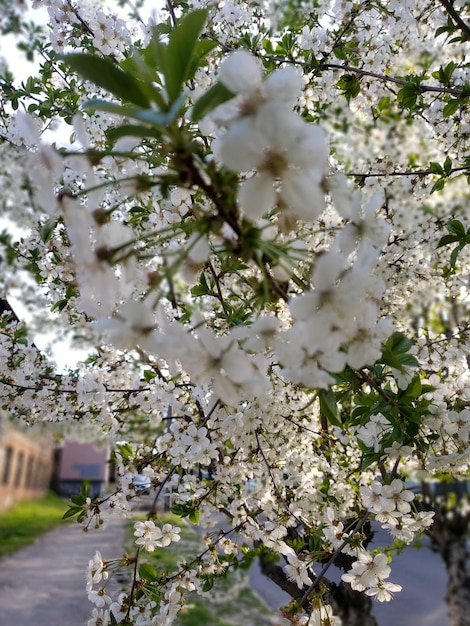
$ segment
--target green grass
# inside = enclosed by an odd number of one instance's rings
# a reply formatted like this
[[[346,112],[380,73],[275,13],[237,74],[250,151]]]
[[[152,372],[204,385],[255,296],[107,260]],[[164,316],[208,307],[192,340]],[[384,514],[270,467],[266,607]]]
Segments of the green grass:
[[[272,625],[271,612],[253,591],[249,588],[246,573],[239,570],[229,572],[226,576],[215,580],[214,587],[209,593],[202,596],[195,593],[190,593],[187,598],[187,605],[180,613],[174,626],[241,626],[267,626]],[[169,514],[158,516],[158,524],[169,523],[181,527],[181,540],[164,549],[158,549],[151,553],[145,552],[141,553],[145,561],[152,565],[159,572],[172,572],[176,571],[178,563],[195,556],[202,547],[201,536],[194,528],[188,525],[179,517]],[[136,550],[133,544],[133,521],[129,526],[127,545],[130,554]]]
[[[10,554],[34,542],[37,537],[45,532],[62,523],[62,517],[67,508],[67,503],[51,492],[43,498],[38,500],[30,500],[19,503],[5,512],[0,512],[0,557]]]

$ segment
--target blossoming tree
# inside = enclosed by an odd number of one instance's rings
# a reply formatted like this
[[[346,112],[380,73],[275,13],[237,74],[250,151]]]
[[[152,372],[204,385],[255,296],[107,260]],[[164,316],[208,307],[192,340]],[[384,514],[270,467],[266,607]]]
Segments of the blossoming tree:
[[[17,294],[36,309],[32,325],[72,335],[91,355],[74,370],[62,375],[35,349],[23,325],[3,315],[0,338],[0,391],[3,407],[28,423],[54,422],[120,443],[116,448],[118,488],[103,500],[77,495],[68,513],[90,528],[109,515],[128,515],[137,492],[132,478],[144,472],[151,479],[156,496],[147,521],[135,524],[136,557],[118,562],[133,573],[129,591],[111,599],[103,590],[112,568],[98,553],[89,566],[87,587],[95,608],[89,624],[172,624],[189,591],[209,592],[215,579],[259,556],[265,573],[293,597],[283,616],[286,624],[338,624],[353,596],[387,602],[401,588],[391,580],[390,555],[432,525],[439,502],[409,489],[406,483],[466,477],[470,447],[468,190],[469,164],[469,12],[465,2],[444,0],[269,2],[168,2],[158,16],[148,17],[143,1],[32,0],[32,8],[47,7],[49,22],[43,29],[24,17],[25,2],[2,2],[2,32],[15,32],[23,52],[41,63],[37,75],[19,84],[5,62],[1,71],[1,144],[2,214],[27,232],[20,238],[2,233],[2,294]],[[155,507],[167,490],[175,514],[207,529],[205,550],[163,576],[139,561],[157,546],[171,550],[180,529],[160,522]],[[449,602],[452,624],[466,625],[465,596],[455,593]],[[370,542],[371,523],[389,533],[390,549],[376,549]],[[328,578],[332,564],[344,570],[339,586]],[[459,500],[450,511],[466,520],[466,500]],[[452,589],[460,575],[451,557],[448,566]]]

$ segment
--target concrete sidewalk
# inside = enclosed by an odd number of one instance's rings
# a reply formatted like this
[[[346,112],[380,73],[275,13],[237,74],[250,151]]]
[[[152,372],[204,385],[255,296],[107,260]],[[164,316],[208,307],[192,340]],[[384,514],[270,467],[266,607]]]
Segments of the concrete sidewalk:
[[[94,606],[88,600],[85,588],[85,572],[89,561],[99,549],[104,559],[120,558],[123,554],[124,532],[124,519],[109,520],[104,528],[85,533],[77,523],[66,524],[39,537],[36,543],[0,560],[0,626],[85,626]],[[118,585],[117,581],[111,580],[110,589]]]
[[[0,626],[85,626],[94,606],[88,601],[85,587],[85,573],[88,562],[99,549],[104,559],[121,558],[123,553],[125,519],[108,520],[106,527],[98,531],[83,532],[78,524],[71,523],[60,527],[38,538],[35,544],[0,560]],[[396,594],[391,603],[375,603],[373,612],[380,626],[446,626],[449,622],[445,600],[446,574],[439,556],[426,547],[419,551],[408,548],[394,559],[391,580],[404,586],[403,591]],[[250,586],[274,612],[289,601],[289,597],[261,573],[258,565],[254,564],[249,574]],[[119,589],[119,582],[113,579],[106,586],[113,592]],[[380,545],[381,530],[377,536],[377,545]]]

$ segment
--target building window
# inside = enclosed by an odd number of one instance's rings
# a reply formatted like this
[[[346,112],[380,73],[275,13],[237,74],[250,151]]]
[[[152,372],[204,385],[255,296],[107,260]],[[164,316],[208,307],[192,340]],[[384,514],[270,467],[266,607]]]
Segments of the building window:
[[[33,484],[33,475],[34,459],[32,455],[30,455],[28,459],[27,467],[26,471],[25,486],[27,488],[32,488]]]
[[[23,472],[24,456],[24,452],[19,452],[18,454],[16,467],[15,480],[15,486],[18,487],[21,485],[21,481]]]
[[[13,457],[13,448],[10,446],[6,446],[5,451],[4,457],[4,461],[2,475],[2,485],[8,485],[10,481],[12,467]]]

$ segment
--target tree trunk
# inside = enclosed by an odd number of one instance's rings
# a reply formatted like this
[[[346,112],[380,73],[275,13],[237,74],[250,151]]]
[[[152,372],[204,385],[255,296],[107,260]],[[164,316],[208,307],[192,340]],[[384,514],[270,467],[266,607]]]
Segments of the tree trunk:
[[[376,619],[371,613],[372,605],[372,600],[364,594],[351,589],[350,585],[342,582],[338,585],[324,578],[323,582],[328,588],[324,596],[325,602],[331,605],[334,615],[341,618],[343,626],[378,626]],[[274,582],[294,599],[300,601],[306,589],[299,589],[297,585],[288,579],[283,568],[264,554],[260,554],[259,560],[262,573]],[[308,612],[310,602],[306,599],[303,608]]]
[[[371,613],[373,604],[371,598],[360,592],[352,590],[350,586],[342,582],[338,585],[333,585],[331,589],[325,594],[325,601],[329,603],[332,607],[334,615],[340,617],[342,621],[342,626],[378,626],[376,619]]]
[[[449,611],[450,622],[451,626],[470,626],[470,579],[467,567],[468,554],[466,545],[467,541],[466,535],[448,543],[446,547],[446,552],[444,559],[448,575],[447,599]]]
[[[464,514],[460,513],[456,510],[449,511],[445,506],[440,506],[434,502],[435,519],[433,525],[426,531],[432,540],[433,546],[440,554],[446,567],[448,579],[447,584],[447,599],[450,622],[451,626],[470,626],[470,577],[467,564],[469,555],[467,547],[467,540],[470,517],[468,513]]]

